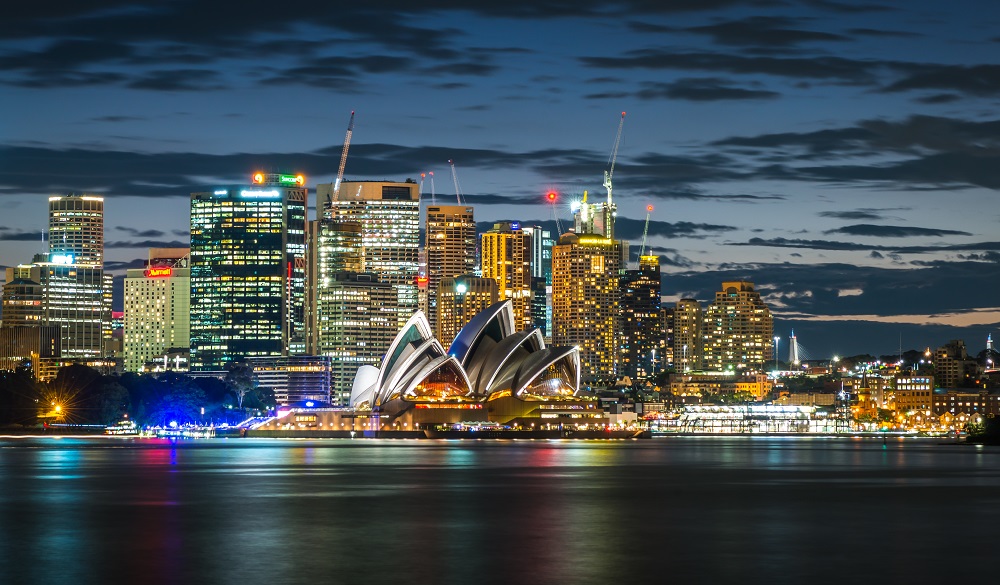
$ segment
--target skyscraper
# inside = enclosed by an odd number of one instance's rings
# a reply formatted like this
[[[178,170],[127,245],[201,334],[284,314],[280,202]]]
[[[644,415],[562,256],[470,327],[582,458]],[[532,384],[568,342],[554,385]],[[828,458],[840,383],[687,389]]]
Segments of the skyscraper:
[[[746,371],[762,369],[769,360],[773,359],[773,319],[769,309],[755,290],[752,281],[722,282],[722,290],[716,293],[715,300],[705,311],[703,324],[703,364],[705,369]]]
[[[333,184],[321,184],[317,186],[318,197],[324,202],[323,219],[361,223],[362,229],[363,263],[365,271],[376,275],[379,280],[392,286],[396,293],[396,300],[393,307],[397,313],[398,327],[402,327],[417,308],[417,291],[416,284],[419,243],[419,195],[417,182],[379,182],[373,181],[353,182],[345,181],[341,184],[337,200],[332,199]]]
[[[190,287],[189,248],[155,248],[150,250],[146,268],[127,270],[124,286],[124,336],[123,340],[124,370],[130,372],[141,372],[145,363],[161,359],[170,352],[190,348]]]
[[[69,195],[49,197],[49,252],[47,258],[35,262],[40,268],[40,283],[45,291],[44,320],[46,324],[60,327],[62,332],[62,356],[69,358],[94,358],[103,356],[105,335],[110,335],[110,289],[110,279],[105,278],[103,267],[104,249],[104,201],[102,197]]]
[[[210,371],[223,370],[231,362],[250,356],[273,356],[305,353],[305,226],[307,195],[303,176],[255,173],[252,185],[229,186],[191,195],[191,370]]]
[[[555,345],[579,346],[583,379],[593,382],[597,381],[612,382],[617,376],[619,341],[621,334],[620,281],[620,243],[600,235],[567,233],[560,237],[559,242],[553,249],[553,325],[552,340]]]
[[[50,261],[62,265],[74,265],[103,266],[104,250],[104,202],[102,197],[69,195],[49,197],[49,232],[48,236]]]
[[[621,357],[622,373],[629,376],[633,381],[650,379],[653,374],[658,350],[661,360],[663,356],[660,347],[665,333],[661,326],[660,303],[661,276],[658,255],[645,255],[640,257],[638,270],[627,270],[622,287],[623,345]]]
[[[499,298],[497,282],[493,278],[483,277],[469,274],[443,278],[438,287],[438,304],[439,316],[436,328],[436,338],[447,348],[462,328],[477,314],[496,303]]]
[[[516,222],[503,222],[494,224],[493,228],[481,235],[482,276],[497,281],[499,300],[511,300],[515,319],[515,330],[522,330],[532,328],[531,303],[532,294],[531,281],[531,236]]]
[[[472,273],[475,267],[476,255],[476,227],[473,207],[462,205],[451,205],[447,206],[433,205],[426,209],[425,244],[428,284],[427,316],[432,327],[436,327],[436,296],[437,288],[442,279]]]
[[[694,299],[686,298],[680,300],[676,303],[673,315],[673,362],[678,373],[701,369],[703,313],[700,303]]]
[[[380,281],[375,274],[343,271],[324,275],[318,294],[319,299],[317,335],[318,347],[312,351],[318,355],[327,356],[331,359],[331,402],[341,405],[348,405],[353,381],[359,367],[363,365],[377,365],[387,350],[398,329],[396,307],[397,291],[391,284]]]
[[[543,229],[540,225],[521,228],[530,236],[531,257],[530,262],[532,278],[532,293],[531,312],[533,325],[541,329],[547,339],[551,340],[552,324],[552,249],[555,243],[550,231]]]

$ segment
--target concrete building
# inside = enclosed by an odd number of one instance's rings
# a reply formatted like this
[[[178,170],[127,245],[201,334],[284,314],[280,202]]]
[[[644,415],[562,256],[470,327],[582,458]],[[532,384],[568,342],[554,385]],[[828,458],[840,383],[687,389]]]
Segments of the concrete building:
[[[317,195],[322,204],[323,219],[360,223],[362,227],[363,266],[366,272],[377,275],[379,281],[393,286],[397,297],[392,306],[397,311],[397,326],[401,327],[418,308],[416,279],[418,267],[419,237],[419,188],[416,182],[343,181],[337,197],[333,199],[333,184],[317,184]]]
[[[127,270],[124,286],[124,316],[123,355],[124,370],[130,372],[141,372],[146,370],[146,364],[164,359],[170,353],[190,348],[190,299],[191,285],[188,248],[152,248],[145,268]]]
[[[502,222],[494,224],[493,228],[481,235],[482,277],[496,280],[500,300],[510,300],[514,313],[517,330],[526,329],[532,326],[531,304],[532,296],[532,243],[531,234],[521,229],[519,222]]]
[[[351,387],[357,370],[364,365],[378,365],[397,331],[396,290],[392,285],[380,281],[373,273],[343,272],[325,274],[320,292],[319,318],[317,334],[318,344],[315,354],[330,357],[331,395],[329,399],[333,404],[346,405],[350,396]]]
[[[933,356],[935,378],[940,387],[955,387],[968,385],[970,380],[975,380],[978,374],[978,364],[975,359],[969,358],[964,340],[952,340],[943,346],[936,349]]]
[[[702,336],[703,365],[704,369],[747,371],[761,370],[774,357],[773,328],[773,317],[750,281],[723,282],[721,291],[717,292],[713,303],[708,306],[704,314]]]
[[[476,255],[476,227],[473,207],[464,205],[431,205],[426,208],[425,240],[427,288],[428,293],[426,313],[432,328],[436,328],[437,308],[437,289],[443,278],[472,274],[475,269]]]
[[[276,402],[280,406],[311,402],[329,404],[331,383],[331,358],[326,356],[309,356],[302,355],[298,356],[248,357],[245,361],[252,367],[254,376],[260,386],[274,390]]]
[[[191,195],[190,315],[191,365],[193,371],[223,371],[231,362],[254,356],[279,356],[305,353],[305,278],[306,266],[305,223],[308,198],[302,175],[258,173],[253,174],[252,184],[220,187]]]
[[[661,304],[660,299],[661,277],[658,255],[640,256],[639,269],[626,271],[621,288],[622,296],[622,314],[623,330],[620,374],[629,376],[633,381],[646,381],[654,375],[658,351],[662,359],[661,343],[665,336],[660,315]]]
[[[474,316],[498,302],[499,292],[496,280],[488,277],[479,277],[470,274],[454,277],[447,277],[442,279],[438,286],[437,296],[438,300],[438,317],[435,336],[445,347],[449,346],[459,331],[466,326]]]
[[[687,298],[678,300],[675,306],[673,314],[673,362],[678,373],[701,370],[702,354],[702,330],[704,322],[704,317],[701,305],[697,300]]]
[[[611,382],[618,376],[619,340],[622,331],[620,299],[621,257],[619,242],[599,235],[566,233],[553,249],[553,343],[562,346],[575,346],[579,348],[584,380],[591,382]]]

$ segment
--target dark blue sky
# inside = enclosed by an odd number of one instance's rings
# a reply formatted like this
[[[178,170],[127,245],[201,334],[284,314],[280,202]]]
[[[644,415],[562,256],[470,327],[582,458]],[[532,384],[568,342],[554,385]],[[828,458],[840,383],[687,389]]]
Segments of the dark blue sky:
[[[1000,236],[996,232],[1000,178],[1000,4],[994,1],[900,2],[685,0],[479,2],[433,1],[308,2],[112,1],[23,3],[5,9],[0,38],[0,264],[26,262],[40,248],[48,194],[87,191],[106,194],[109,267],[119,271],[137,263],[151,245],[187,244],[188,193],[206,186],[242,180],[257,168],[305,172],[311,185],[333,179],[350,110],[357,110],[357,124],[346,172],[347,179],[403,179],[433,170],[439,202],[455,197],[447,160],[455,159],[463,191],[481,220],[550,220],[540,195],[552,187],[564,194],[561,217],[569,220],[568,202],[586,190],[598,194],[621,111],[628,111],[615,177],[616,197],[621,209],[620,235],[639,239],[646,204],[655,205],[649,240],[664,261],[664,296],[710,299],[722,280],[754,280],[776,314],[776,332],[787,339],[790,327],[813,356],[920,348],[960,336],[977,352],[1000,321]]]

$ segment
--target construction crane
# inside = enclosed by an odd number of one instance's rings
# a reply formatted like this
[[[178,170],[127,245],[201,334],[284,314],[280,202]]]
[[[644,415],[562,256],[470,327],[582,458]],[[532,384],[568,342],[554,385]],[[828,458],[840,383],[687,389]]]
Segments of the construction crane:
[[[546,198],[551,207],[553,218],[555,221],[557,229],[556,240],[563,234],[561,223],[556,212],[556,208],[555,205],[558,197],[556,191],[550,191],[546,194]]]
[[[429,170],[428,174],[430,178],[431,192],[431,204],[436,205],[435,187],[434,178],[434,172]]]
[[[639,254],[640,262],[644,251],[647,237],[650,218],[653,209],[653,205],[647,205],[646,209],[647,213],[645,220],[645,224],[640,247]]]
[[[623,125],[626,114],[623,110],[621,117],[611,155],[609,159],[609,169],[604,172],[604,181],[603,185],[607,191],[607,202],[610,207],[612,200],[612,179],[618,151],[621,139]]]
[[[355,111],[352,111],[343,146],[340,162],[336,179],[333,187],[332,200],[336,201],[338,197],[341,183],[342,183],[345,169],[348,152],[353,132],[355,115]]]
[[[459,205],[463,205],[462,200],[461,191],[459,185],[456,169],[453,160],[449,159],[448,162],[451,167],[451,171],[454,183],[456,194],[456,198]]]

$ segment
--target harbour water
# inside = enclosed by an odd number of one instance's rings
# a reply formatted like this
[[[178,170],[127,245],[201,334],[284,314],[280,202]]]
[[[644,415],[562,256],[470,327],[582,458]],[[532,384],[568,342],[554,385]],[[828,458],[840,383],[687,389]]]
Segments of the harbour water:
[[[677,437],[639,441],[540,441],[284,440],[222,439],[199,441],[37,437],[0,439],[0,583],[193,583],[232,584],[269,583],[939,583],[993,578],[1000,521],[1000,450],[929,439],[867,439],[787,437]]]

